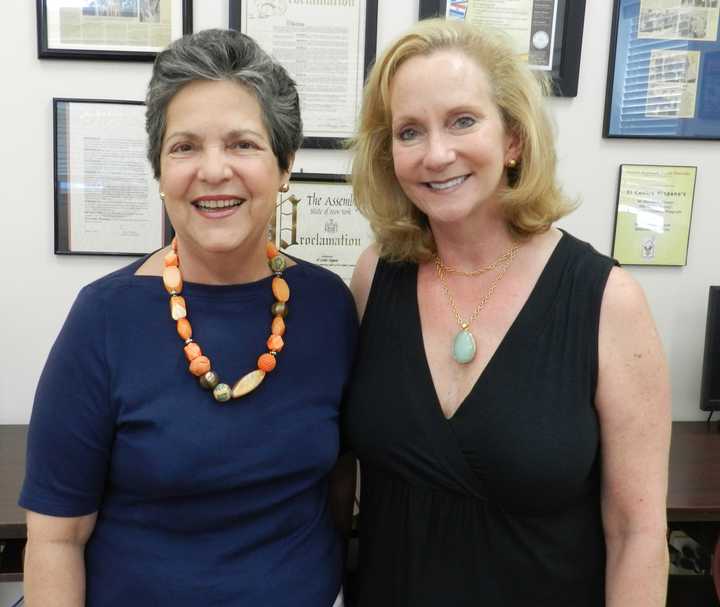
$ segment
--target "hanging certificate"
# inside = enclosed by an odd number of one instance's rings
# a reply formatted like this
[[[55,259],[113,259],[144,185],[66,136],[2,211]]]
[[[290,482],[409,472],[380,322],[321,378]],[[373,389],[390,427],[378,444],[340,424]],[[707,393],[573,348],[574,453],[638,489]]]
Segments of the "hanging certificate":
[[[37,25],[38,57],[43,58],[133,60],[152,61],[157,54],[171,42],[192,31],[192,0],[37,0]]]
[[[353,135],[360,108],[364,80],[375,55],[377,20],[377,0],[230,0],[230,28],[237,29],[249,35],[286,68],[298,86],[305,137],[303,148],[332,148],[341,146],[342,142]]]
[[[348,284],[360,253],[374,241],[368,221],[360,214],[355,205],[351,186],[345,176],[317,174],[294,173],[291,178],[289,192],[279,194],[275,223],[271,231],[272,237],[280,249],[288,254],[325,267],[335,272]]]
[[[69,99],[53,99],[54,124],[55,254],[144,255],[170,242],[171,228],[158,195],[158,188],[149,162],[146,158],[146,138],[144,126],[145,105],[141,102]]]
[[[697,167],[685,166],[632,165],[621,165],[613,247],[613,257],[623,264],[630,265],[686,266]]]
[[[585,4],[584,0],[420,0],[420,19],[435,16],[475,23],[501,30],[509,36],[517,53],[525,60],[532,69],[546,71],[551,75],[555,94],[561,96],[576,96],[579,70]]]

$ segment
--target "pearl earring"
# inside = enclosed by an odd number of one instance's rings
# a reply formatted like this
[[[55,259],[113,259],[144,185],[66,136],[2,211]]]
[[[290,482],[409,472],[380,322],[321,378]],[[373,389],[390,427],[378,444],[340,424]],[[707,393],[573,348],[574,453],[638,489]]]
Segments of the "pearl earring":
[[[513,159],[509,159],[507,162],[507,167],[511,169],[513,169],[517,167],[517,160]]]
[[[288,183],[285,183],[280,186],[279,191],[282,193],[286,193],[288,192],[290,188]]]

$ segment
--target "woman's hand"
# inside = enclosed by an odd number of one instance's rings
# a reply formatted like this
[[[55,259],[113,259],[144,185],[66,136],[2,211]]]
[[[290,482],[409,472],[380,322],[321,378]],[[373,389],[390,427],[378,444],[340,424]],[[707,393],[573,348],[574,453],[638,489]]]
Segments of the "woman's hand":
[[[599,334],[599,369],[596,404],[601,426],[602,456],[602,511],[607,550],[606,587],[606,606],[611,607],[661,607],[665,605],[668,569],[666,534],[666,507],[671,423],[669,379],[665,356],[642,290],[632,277],[620,268],[614,268],[609,277],[602,303]]]
[[[27,607],[85,607],[85,575],[84,554],[85,546],[94,528],[98,513],[77,517],[55,517],[27,511],[27,543],[25,551],[24,580],[25,603]]]

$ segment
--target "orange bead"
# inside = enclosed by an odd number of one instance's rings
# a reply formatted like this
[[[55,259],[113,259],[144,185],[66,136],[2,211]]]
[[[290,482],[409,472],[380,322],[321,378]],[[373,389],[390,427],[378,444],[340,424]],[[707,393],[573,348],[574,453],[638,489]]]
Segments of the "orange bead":
[[[182,340],[186,340],[192,337],[192,329],[189,321],[185,318],[180,318],[177,323],[177,331]]]
[[[178,255],[172,251],[165,255],[164,260],[164,264],[166,267],[175,266],[179,266],[179,260]]]
[[[166,289],[169,292],[174,291],[179,294],[182,290],[183,281],[178,267],[174,266],[164,267],[163,274],[163,282]]]
[[[272,334],[267,341],[267,346],[269,350],[278,352],[281,351],[284,345],[284,342],[281,336]]]
[[[267,373],[271,371],[275,368],[276,364],[276,357],[268,353],[263,353],[259,358],[257,364],[259,369]]]
[[[189,371],[195,376],[199,377],[211,370],[211,365],[209,359],[205,356],[199,356],[191,361],[189,367]]]
[[[273,242],[269,241],[268,241],[266,245],[266,254],[268,259],[271,259],[279,254],[277,248]]]
[[[185,354],[188,361],[192,361],[202,355],[201,347],[195,342],[191,342],[184,347]]]
[[[282,336],[285,332],[286,327],[282,315],[278,315],[273,318],[271,329],[271,333],[274,335]]]
[[[288,301],[290,297],[290,292],[289,287],[287,283],[282,277],[277,276],[272,280],[272,284],[271,286],[273,294],[277,300],[284,303]]]
[[[187,316],[186,302],[182,296],[172,296],[170,299],[170,306],[171,316],[174,320],[178,320]]]

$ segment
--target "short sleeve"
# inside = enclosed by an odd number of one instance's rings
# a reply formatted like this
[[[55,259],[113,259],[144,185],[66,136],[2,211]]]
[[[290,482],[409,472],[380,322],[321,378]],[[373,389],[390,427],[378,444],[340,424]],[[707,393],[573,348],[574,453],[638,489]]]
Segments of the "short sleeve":
[[[91,285],[81,290],[48,357],[37,387],[28,434],[26,474],[19,501],[20,506],[31,511],[54,516],[82,516],[98,510],[104,490],[114,433],[115,419],[110,400],[109,372],[106,357],[105,307],[98,287]]]

